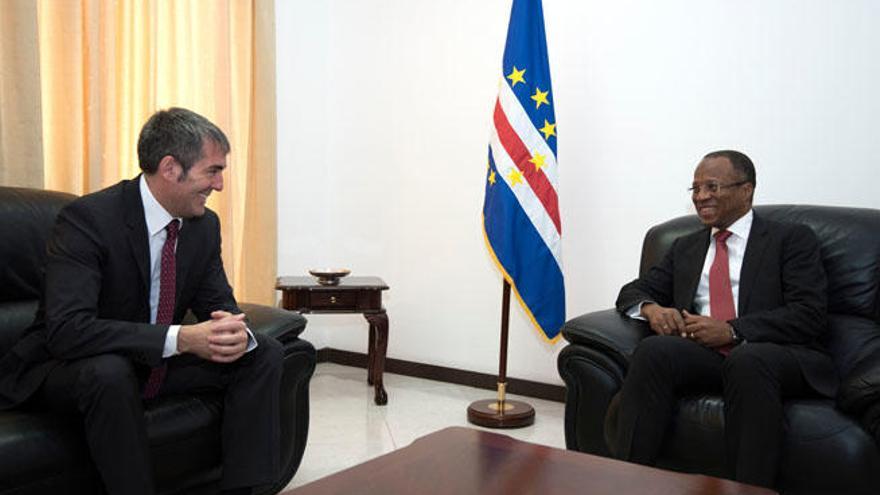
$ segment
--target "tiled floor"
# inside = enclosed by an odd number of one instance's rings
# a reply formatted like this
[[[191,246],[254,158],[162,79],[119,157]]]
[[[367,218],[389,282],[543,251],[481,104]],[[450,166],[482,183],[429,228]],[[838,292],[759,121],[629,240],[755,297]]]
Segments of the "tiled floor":
[[[467,407],[472,401],[493,398],[494,392],[480,389],[386,373],[384,380],[389,399],[387,406],[376,406],[373,402],[373,389],[366,384],[366,369],[320,363],[311,382],[311,414],[307,447],[300,467],[288,488],[299,486],[363,462],[411,443],[414,439],[448,426],[464,426],[480,428],[467,423]],[[508,395],[512,399],[524,400],[536,409],[535,425],[520,429],[492,430],[518,439],[564,449],[564,403]]]

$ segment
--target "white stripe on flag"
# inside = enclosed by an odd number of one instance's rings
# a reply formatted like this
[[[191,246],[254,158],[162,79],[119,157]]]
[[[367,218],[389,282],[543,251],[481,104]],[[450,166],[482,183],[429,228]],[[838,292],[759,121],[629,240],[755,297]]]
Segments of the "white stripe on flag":
[[[490,139],[490,144],[495,165],[498,172],[496,176],[505,181],[542,239],[552,254],[558,265],[562,271],[560,236],[551,217],[547,213],[542,203],[524,177],[519,184],[511,185],[509,175],[511,169],[518,169],[500,142],[497,132],[493,124]]]
[[[511,126],[519,136],[525,146],[533,156],[537,152],[546,158],[542,170],[558,195],[558,167],[555,154],[551,150],[543,136],[533,124],[521,103],[503,77],[499,93],[500,104]]]

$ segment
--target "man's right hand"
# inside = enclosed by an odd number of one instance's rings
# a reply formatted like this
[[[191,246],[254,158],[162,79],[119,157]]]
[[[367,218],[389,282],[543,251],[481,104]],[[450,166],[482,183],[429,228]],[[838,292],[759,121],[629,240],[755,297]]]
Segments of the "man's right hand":
[[[178,351],[182,353],[192,353],[204,359],[224,363],[233,362],[241,357],[246,351],[248,338],[244,321],[245,315],[215,311],[212,315],[212,319],[193,325],[182,325],[178,334]]]
[[[680,312],[674,308],[663,307],[655,303],[645,303],[641,308],[641,316],[647,319],[652,330],[656,333],[662,335],[679,335],[685,331],[685,322]]]

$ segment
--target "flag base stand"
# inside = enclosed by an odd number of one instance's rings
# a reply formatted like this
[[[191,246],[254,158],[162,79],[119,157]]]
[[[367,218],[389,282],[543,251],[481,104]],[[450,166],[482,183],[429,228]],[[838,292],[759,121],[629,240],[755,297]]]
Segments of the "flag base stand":
[[[491,428],[519,428],[533,425],[535,418],[535,411],[528,403],[507,400],[500,404],[496,399],[474,401],[468,408],[468,421],[476,425]]]
[[[468,408],[468,421],[473,424],[489,428],[519,428],[533,425],[535,418],[535,411],[533,407],[524,402],[505,399],[504,394],[505,384],[498,383],[499,397],[496,399],[483,400],[472,402]]]
[[[499,374],[497,382],[497,399],[474,401],[468,408],[468,421],[476,425],[491,428],[518,428],[533,425],[535,418],[535,411],[529,404],[519,401],[506,400],[506,371],[509,318],[510,285],[505,279],[503,283],[502,300],[501,336],[499,368]]]

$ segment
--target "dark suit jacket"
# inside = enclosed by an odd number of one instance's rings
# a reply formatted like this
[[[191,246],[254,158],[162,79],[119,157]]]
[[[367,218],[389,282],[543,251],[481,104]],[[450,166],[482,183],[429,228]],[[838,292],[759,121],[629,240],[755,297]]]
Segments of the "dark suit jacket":
[[[771,342],[780,344],[797,358],[806,379],[815,390],[826,396],[834,396],[837,384],[833,365],[821,342],[827,330],[827,296],[826,278],[816,237],[810,228],[804,225],[768,221],[755,214],[744,256],[739,285],[738,317],[730,323],[747,342]],[[621,290],[616,303],[618,310],[622,312],[643,301],[650,300],[662,306],[694,311],[694,299],[709,245],[711,229],[706,228],[676,240],[661,262],[644,276],[624,286]]]
[[[160,364],[168,325],[150,325],[149,290],[149,243],[138,177],[77,199],[60,212],[49,243],[43,296],[35,321],[9,353],[0,359],[0,409],[8,408],[21,403],[37,390],[53,366],[62,361],[109,353],[124,355],[145,370]],[[173,322],[180,322],[189,309],[201,321],[209,319],[211,311],[218,310],[240,313],[225,274],[220,255],[220,232],[218,216],[207,209],[203,217],[184,220],[179,234],[176,255],[176,305]]]

